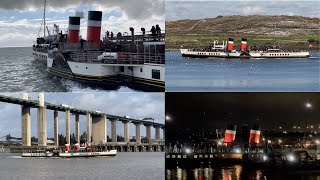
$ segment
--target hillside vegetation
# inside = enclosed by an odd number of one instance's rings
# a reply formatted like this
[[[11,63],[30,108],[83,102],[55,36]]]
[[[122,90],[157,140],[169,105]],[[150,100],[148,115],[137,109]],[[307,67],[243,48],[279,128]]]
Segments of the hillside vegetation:
[[[248,38],[248,44],[255,45],[279,45],[292,48],[307,49],[310,43],[316,47],[313,48],[319,48],[319,40],[320,18],[314,18],[298,16],[261,16],[255,15],[253,16],[219,16],[215,18],[210,18],[194,20],[188,19],[184,20],[166,21],[166,48],[171,49],[177,49],[181,46],[190,47],[194,47],[205,46],[214,40],[227,40],[228,37],[233,37],[238,45],[242,37]]]

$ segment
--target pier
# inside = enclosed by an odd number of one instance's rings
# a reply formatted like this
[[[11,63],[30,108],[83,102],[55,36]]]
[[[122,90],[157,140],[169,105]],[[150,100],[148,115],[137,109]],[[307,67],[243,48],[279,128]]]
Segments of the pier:
[[[80,116],[86,116],[86,134],[87,132],[86,144],[93,146],[108,146],[108,148],[118,149],[119,151],[134,152],[157,152],[164,151],[164,132],[165,128],[164,124],[148,121],[130,118],[126,116],[122,116],[112,115],[97,111],[92,111],[85,109],[79,109],[63,104],[59,105],[47,102],[44,99],[44,93],[39,93],[39,100],[30,100],[27,93],[23,93],[23,98],[10,97],[1,95],[0,98],[0,102],[2,102],[21,105],[22,111],[21,118],[22,124],[21,128],[22,136],[22,148],[34,148],[31,144],[31,123],[30,108],[37,108],[37,113],[38,143],[37,147],[42,148],[59,148],[58,131],[58,113],[65,113],[66,121],[65,127],[66,131],[66,143],[70,145],[70,122],[71,120],[70,115],[75,114],[75,134],[77,142],[80,143]],[[47,145],[47,120],[46,116],[47,110],[54,110],[54,116],[53,121],[54,123],[54,145]],[[117,142],[117,122],[122,122],[124,125],[124,142]],[[132,123],[136,126],[135,131],[136,129],[135,136],[136,142],[130,142],[130,124]],[[146,127],[146,133],[147,143],[141,143],[141,127]],[[107,142],[107,121],[111,121],[111,142]],[[151,139],[151,128],[155,128],[155,138]],[[160,133],[162,129],[162,140],[160,135]]]

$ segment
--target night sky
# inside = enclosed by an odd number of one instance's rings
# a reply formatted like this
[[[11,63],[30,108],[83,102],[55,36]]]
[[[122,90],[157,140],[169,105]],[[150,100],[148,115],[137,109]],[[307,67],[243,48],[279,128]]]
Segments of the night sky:
[[[250,126],[258,124],[264,129],[271,129],[276,126],[282,126],[283,130],[294,127],[293,125],[301,126],[303,129],[306,125],[306,119],[309,125],[313,124],[317,129],[320,124],[320,93],[166,93],[166,114],[171,119],[166,121],[166,131],[175,131],[178,127],[185,128],[225,128],[229,124],[237,124],[237,127],[247,123]],[[306,102],[311,102],[313,107],[310,110],[305,107]]]

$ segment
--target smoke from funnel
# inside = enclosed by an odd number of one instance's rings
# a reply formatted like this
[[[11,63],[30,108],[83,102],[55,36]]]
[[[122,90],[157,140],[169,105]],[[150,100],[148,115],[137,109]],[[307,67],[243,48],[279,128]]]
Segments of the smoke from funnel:
[[[76,11],[75,13],[75,17],[80,17],[80,19],[84,19],[85,18],[85,14],[84,11]]]

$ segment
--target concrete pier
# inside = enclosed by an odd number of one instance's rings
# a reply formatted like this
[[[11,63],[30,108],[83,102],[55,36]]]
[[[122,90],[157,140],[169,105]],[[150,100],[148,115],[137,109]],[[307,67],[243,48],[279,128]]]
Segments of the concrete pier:
[[[112,133],[111,131],[112,137],[112,142],[117,142],[117,137],[116,130],[117,120],[115,119],[111,119],[111,129]]]
[[[54,112],[54,145],[58,146],[59,145],[58,132],[58,112],[56,109]]]
[[[146,129],[146,136],[149,144],[150,142],[151,144],[151,125],[145,125]]]
[[[87,134],[86,141],[87,145],[90,145],[91,143],[91,123],[90,121],[91,117],[90,113],[87,112],[86,117],[86,136]]]
[[[66,110],[65,112],[66,116],[66,143],[69,144],[71,143],[70,138],[70,110]]]
[[[160,127],[158,126],[154,126],[155,130],[155,139],[159,140],[160,138]]]
[[[75,114],[75,134],[77,143],[80,143],[80,125],[79,118],[79,114]]]
[[[141,123],[135,123],[136,129],[136,142],[140,144],[141,142],[141,130],[140,132]]]
[[[92,116],[92,141],[95,145],[102,144],[106,143],[107,139],[107,124],[106,115],[104,114],[100,116]]]
[[[165,139],[165,128],[163,127],[161,128],[163,132],[163,138],[161,139]]]
[[[31,128],[30,111],[30,107],[24,106],[22,106],[22,146],[31,146]],[[28,100],[28,93],[23,93],[23,100]]]
[[[130,123],[132,122],[128,121],[124,121],[123,124],[124,122],[124,142],[129,142],[130,140]]]
[[[39,93],[39,99],[38,116],[38,146],[45,146],[47,145],[46,140],[47,142],[47,135],[46,118],[46,107],[44,105],[44,93]]]

